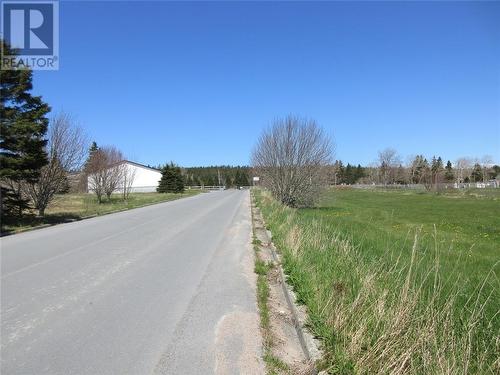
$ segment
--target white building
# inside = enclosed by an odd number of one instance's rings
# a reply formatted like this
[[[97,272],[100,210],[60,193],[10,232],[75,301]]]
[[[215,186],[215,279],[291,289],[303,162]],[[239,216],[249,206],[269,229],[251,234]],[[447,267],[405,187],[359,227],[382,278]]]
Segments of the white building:
[[[123,192],[123,188],[125,185],[129,187],[131,192],[156,192],[160,180],[162,176],[161,171],[144,165],[126,160],[119,163],[121,167],[122,182],[120,183],[115,191],[116,193]],[[89,176],[88,181],[88,191],[93,192],[92,176]]]

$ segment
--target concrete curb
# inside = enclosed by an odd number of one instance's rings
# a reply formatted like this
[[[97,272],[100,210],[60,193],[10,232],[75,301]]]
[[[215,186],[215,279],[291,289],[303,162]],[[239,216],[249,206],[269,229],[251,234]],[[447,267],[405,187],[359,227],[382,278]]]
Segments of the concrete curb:
[[[306,325],[307,315],[303,308],[298,304],[296,295],[291,286],[287,283],[285,274],[281,266],[281,259],[273,242],[272,241],[272,231],[266,230],[268,236],[271,240],[270,243],[270,247],[273,257],[279,266],[280,276],[282,288],[286,298],[289,307],[293,314],[294,324],[305,355],[310,360],[314,362],[322,358],[322,354],[319,348],[319,342],[310,332]]]
[[[307,315],[304,308],[298,305],[296,296],[291,286],[287,283],[285,274],[281,266],[281,259],[276,247],[272,241],[272,232],[266,229],[266,233],[269,240],[268,243],[273,258],[276,263],[279,270],[280,283],[288,306],[292,314],[293,323],[303,352],[307,360],[309,360],[314,366],[313,375],[327,374],[323,371],[319,373],[315,365],[316,362],[322,358],[322,353],[319,347],[319,341],[313,337],[306,325]],[[254,220],[257,219],[261,221],[265,229],[265,222],[259,209],[254,203],[252,198],[252,202],[254,214]]]

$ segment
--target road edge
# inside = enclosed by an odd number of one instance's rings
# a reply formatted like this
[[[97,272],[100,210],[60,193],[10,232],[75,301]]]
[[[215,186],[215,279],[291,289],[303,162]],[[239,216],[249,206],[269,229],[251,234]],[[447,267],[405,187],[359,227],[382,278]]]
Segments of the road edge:
[[[300,306],[297,302],[296,294],[288,283],[287,279],[282,267],[281,258],[275,245],[272,241],[272,232],[266,228],[265,221],[261,213],[260,209],[257,205],[252,191],[251,190],[252,229],[255,233],[256,223],[257,219],[263,224],[267,236],[268,242],[266,247],[270,250],[278,271],[279,279],[285,299],[292,316],[292,321],[303,353],[306,358],[313,366],[311,375],[323,375],[327,373],[323,371],[319,372],[316,363],[322,359],[323,354],[320,348],[320,342],[313,335],[307,327],[307,313],[304,306]]]

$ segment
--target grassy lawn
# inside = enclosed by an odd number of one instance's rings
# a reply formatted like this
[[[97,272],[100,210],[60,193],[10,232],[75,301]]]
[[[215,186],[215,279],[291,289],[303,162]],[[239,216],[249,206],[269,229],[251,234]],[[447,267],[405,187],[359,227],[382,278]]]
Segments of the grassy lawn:
[[[140,207],[148,204],[164,202],[173,200],[198,194],[201,191],[195,190],[186,190],[183,194],[165,193],[131,193],[126,201],[118,194],[113,194],[110,200],[104,199],[100,205],[94,194],[65,194],[56,196],[54,200],[46,210],[46,215],[42,219],[33,215],[28,215],[20,219],[15,219],[15,221],[2,223],[2,233],[15,233],[30,228],[48,224],[56,224],[79,219],[89,216],[101,215],[113,212]]]
[[[358,373],[363,374],[402,373],[417,374],[440,373],[500,373],[500,296],[499,292],[500,252],[500,190],[480,190],[439,194],[422,192],[337,189],[326,193],[317,208],[292,210],[279,205],[265,193],[255,192],[274,240],[283,253],[284,268],[302,303],[308,306],[311,327],[324,344],[326,357],[322,367],[333,373],[343,374]]]

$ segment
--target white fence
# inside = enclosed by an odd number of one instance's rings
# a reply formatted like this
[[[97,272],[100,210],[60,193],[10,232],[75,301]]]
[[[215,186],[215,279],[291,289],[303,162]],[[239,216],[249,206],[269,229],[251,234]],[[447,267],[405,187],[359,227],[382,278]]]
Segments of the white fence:
[[[444,183],[438,184],[438,189],[471,189],[500,188],[500,181],[496,180],[486,182],[462,183]],[[421,190],[425,190],[425,186],[422,184],[386,184],[365,184],[343,185],[334,185],[337,186],[350,186],[354,188],[367,189],[374,188],[397,189]],[[434,184],[431,188],[435,188]]]
[[[203,190],[224,190],[225,188],[225,186],[206,186],[201,185],[197,186],[185,186],[185,189],[190,190],[190,189]]]
[[[130,188],[130,192],[133,193],[143,193],[156,192],[157,190],[157,186],[135,186]],[[114,193],[123,193],[123,189],[122,188],[118,188],[114,190]]]

